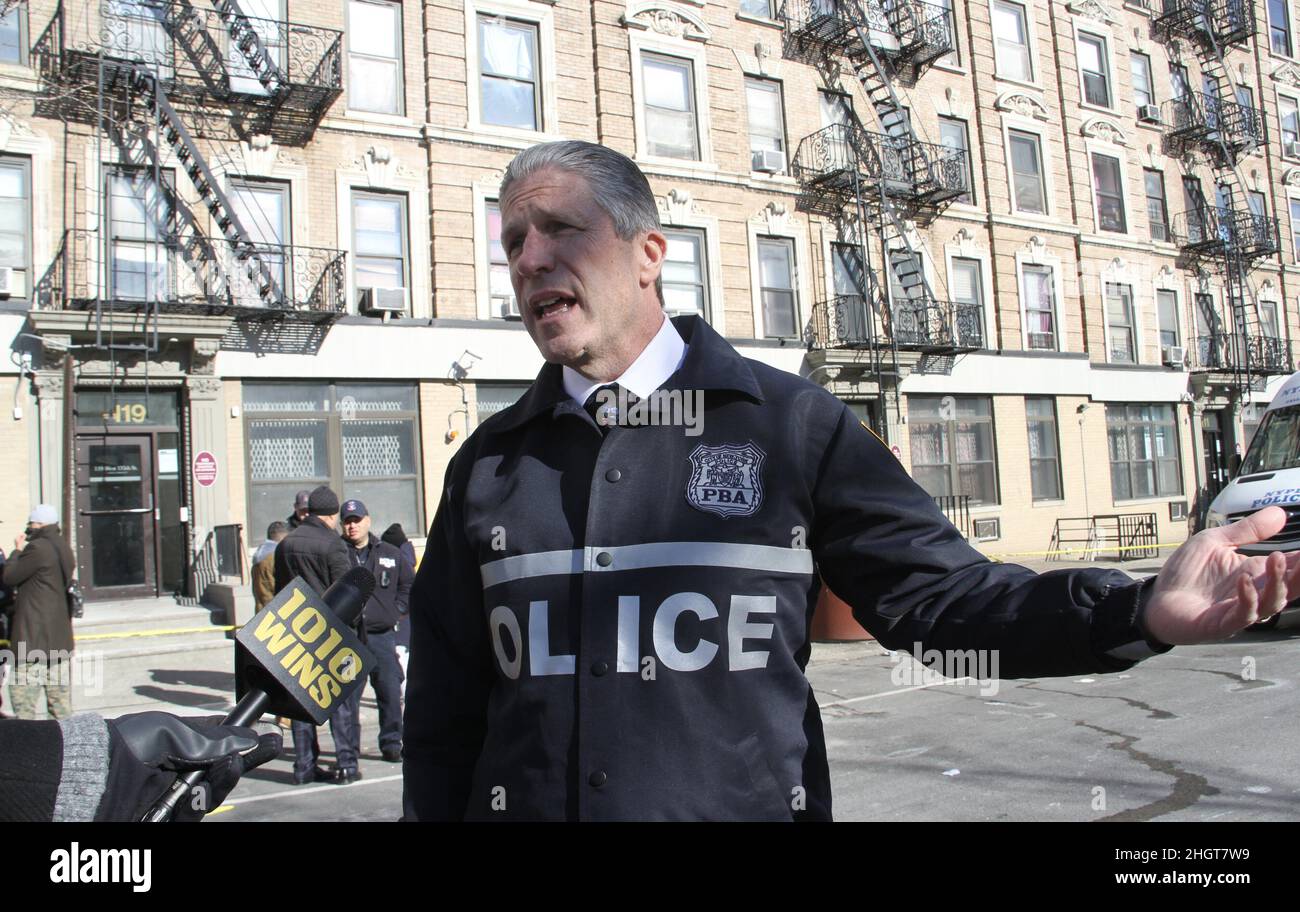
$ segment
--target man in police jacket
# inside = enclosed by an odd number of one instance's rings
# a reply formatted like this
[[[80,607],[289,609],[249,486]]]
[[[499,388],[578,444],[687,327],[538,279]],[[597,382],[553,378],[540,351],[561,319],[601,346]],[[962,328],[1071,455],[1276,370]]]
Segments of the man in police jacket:
[[[412,595],[412,640],[405,726],[405,817],[412,819],[830,819],[832,800],[821,719],[804,670],[810,651],[808,628],[821,577],[883,645],[893,649],[997,650],[1002,677],[1027,677],[1120,671],[1172,644],[1219,639],[1280,610],[1300,589],[1295,554],[1246,559],[1235,548],[1279,531],[1284,512],[1273,507],[1235,525],[1203,532],[1177,551],[1153,582],[1138,584],[1119,571],[1090,569],[1042,573],[986,560],[963,540],[885,446],[834,396],[803,379],[742,357],[699,317],[665,320],[658,286],[667,246],[648,183],[632,162],[611,150],[579,141],[532,146],[511,162],[501,186],[502,239],[525,326],[547,362],[522,400],[484,422],[453,460]],[[703,396],[703,416],[693,427],[635,420],[632,400],[599,391],[611,382],[640,398]]]

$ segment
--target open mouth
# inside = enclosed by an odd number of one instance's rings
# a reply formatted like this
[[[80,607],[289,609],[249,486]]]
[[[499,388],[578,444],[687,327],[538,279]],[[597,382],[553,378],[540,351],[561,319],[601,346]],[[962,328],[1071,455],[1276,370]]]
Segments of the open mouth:
[[[558,315],[568,311],[570,307],[576,305],[576,299],[571,296],[557,296],[545,298],[536,302],[532,306],[535,317],[539,319]]]

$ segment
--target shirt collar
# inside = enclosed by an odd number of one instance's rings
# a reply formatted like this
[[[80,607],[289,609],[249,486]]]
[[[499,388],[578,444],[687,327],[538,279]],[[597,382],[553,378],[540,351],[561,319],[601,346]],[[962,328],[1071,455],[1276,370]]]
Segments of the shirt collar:
[[[750,367],[744,357],[698,315],[674,317],[669,321],[682,341],[685,351],[679,368],[661,384],[669,389],[734,390],[762,403],[764,397]],[[565,389],[562,366],[555,364],[544,364],[530,388],[517,403],[500,413],[495,419],[495,430],[504,431],[523,424],[548,410],[557,418],[560,414],[579,411],[581,407]]]
[[[639,398],[645,399],[679,369],[686,355],[687,346],[669,319],[664,318],[658,331],[625,372],[613,381]],[[567,366],[563,366],[562,373],[564,389],[573,400],[582,406],[598,388],[609,382],[594,382]]]

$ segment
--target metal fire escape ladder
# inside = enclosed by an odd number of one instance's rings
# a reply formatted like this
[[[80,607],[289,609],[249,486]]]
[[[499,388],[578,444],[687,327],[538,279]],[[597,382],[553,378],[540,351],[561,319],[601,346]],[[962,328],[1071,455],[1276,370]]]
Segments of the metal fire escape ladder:
[[[232,41],[248,63],[258,81],[273,98],[287,89],[289,85],[288,78],[266,47],[251,20],[244,13],[236,0],[213,0],[213,7],[229,31]]]
[[[131,77],[133,88],[144,98],[149,99],[160,134],[170,146],[230,246],[235,258],[242,263],[247,274],[254,284],[263,303],[269,307],[278,307],[283,295],[271,270],[258,251],[189,132],[169,100],[159,80],[147,69],[136,66]]]

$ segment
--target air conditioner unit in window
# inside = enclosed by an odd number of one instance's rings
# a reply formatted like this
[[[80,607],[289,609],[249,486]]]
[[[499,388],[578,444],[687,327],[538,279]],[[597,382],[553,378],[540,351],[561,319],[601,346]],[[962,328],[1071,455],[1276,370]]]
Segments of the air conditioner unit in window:
[[[1183,366],[1186,358],[1186,352],[1184,346],[1174,346],[1172,345],[1163,347],[1163,361],[1165,365],[1172,366]]]
[[[0,267],[0,295],[9,296],[14,293],[14,271],[12,267]]]
[[[981,541],[988,540],[995,540],[1000,538],[1000,518],[991,518],[989,519],[975,519],[973,522],[973,537],[977,540]]]
[[[752,162],[752,170],[757,172],[778,173],[784,172],[786,168],[786,159],[783,151],[769,150],[755,150],[751,152]]]
[[[396,313],[404,313],[406,309],[406,294],[404,288],[380,287],[371,286],[358,288],[358,309],[363,312]]]
[[[1284,144],[1284,156],[1291,158],[1300,158],[1300,142],[1290,141]]]
[[[1160,111],[1159,106],[1152,104],[1139,106],[1138,111],[1138,119],[1143,122],[1152,123],[1161,123]]]
[[[508,319],[521,319],[521,315],[518,307],[517,300],[514,296],[501,296],[493,295],[490,300],[491,316]]]

